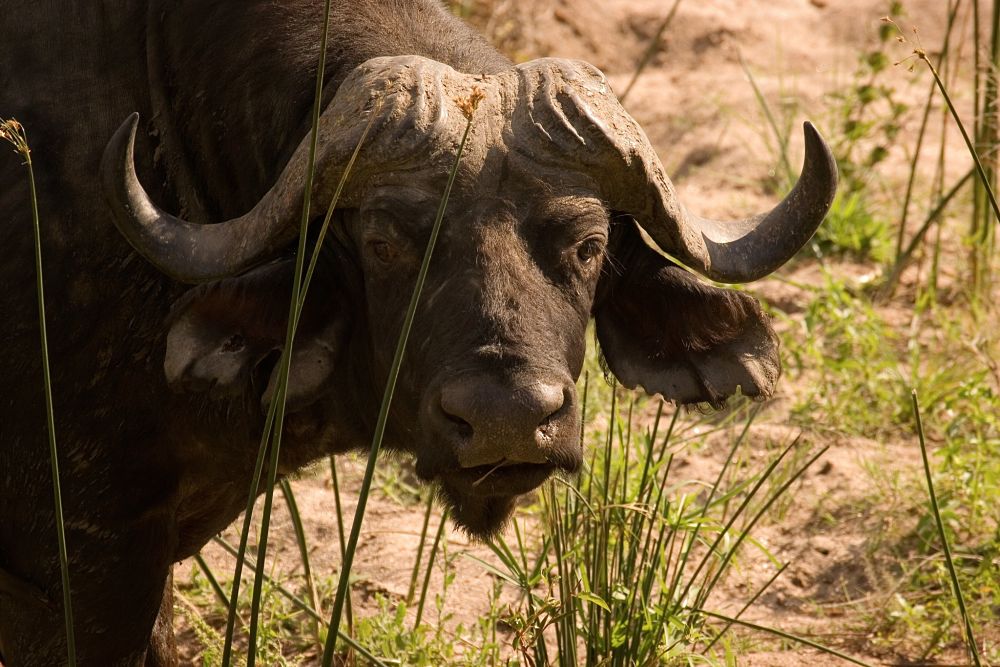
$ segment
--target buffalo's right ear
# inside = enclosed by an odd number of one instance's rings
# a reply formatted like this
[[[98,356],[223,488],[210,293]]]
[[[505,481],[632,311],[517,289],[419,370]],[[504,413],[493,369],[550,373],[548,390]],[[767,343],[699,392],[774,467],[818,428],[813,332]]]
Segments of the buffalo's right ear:
[[[605,274],[594,309],[597,335],[606,364],[622,384],[630,388],[641,387],[646,391],[683,404],[708,403],[719,408],[738,388],[747,396],[764,398],[771,395],[780,372],[777,338],[758,302],[748,294],[707,285],[646,245],[631,221],[616,223]]]
[[[217,398],[253,392],[266,405],[273,395],[277,373],[276,362],[284,345],[295,261],[285,260],[258,268],[238,277],[224,279],[191,289],[175,306],[171,315],[164,368],[168,384],[177,391],[208,393]],[[292,412],[315,400],[323,386],[330,380],[338,350],[342,348],[346,327],[345,314],[335,294],[323,293],[321,308],[305,308],[296,337],[288,386],[287,404]]]

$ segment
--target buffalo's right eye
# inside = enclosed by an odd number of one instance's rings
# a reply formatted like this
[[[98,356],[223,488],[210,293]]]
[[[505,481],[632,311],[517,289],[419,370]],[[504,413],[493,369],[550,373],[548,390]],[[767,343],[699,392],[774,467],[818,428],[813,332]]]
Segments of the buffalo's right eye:
[[[583,265],[588,265],[601,255],[604,250],[604,242],[600,239],[593,238],[584,241],[578,245],[576,251],[578,259]]]
[[[369,241],[369,247],[371,251],[380,262],[387,264],[392,262],[395,258],[397,254],[394,248],[389,242],[382,240]]]

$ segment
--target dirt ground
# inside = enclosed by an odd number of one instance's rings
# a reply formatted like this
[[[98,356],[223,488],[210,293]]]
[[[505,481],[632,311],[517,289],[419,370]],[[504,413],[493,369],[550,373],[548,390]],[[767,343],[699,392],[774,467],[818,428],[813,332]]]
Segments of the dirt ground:
[[[760,184],[776,162],[767,127],[739,59],[745,60],[765,96],[776,105],[790,105],[798,122],[811,118],[828,135],[835,131],[823,97],[851,82],[860,52],[877,44],[878,28],[889,3],[878,0],[683,0],[658,52],[630,92],[625,105],[644,127],[676,183],[682,200],[695,212],[716,216],[742,216],[773,204]],[[871,468],[912,468],[920,463],[915,443],[877,443],[871,440],[839,438],[823,442],[832,448],[805,478],[779,520],[758,528],[755,535],[777,558],[793,564],[746,616],[750,620],[811,636],[875,664],[895,664],[896,658],[861,631],[860,609],[871,608],[871,596],[886,594],[869,550],[872,530],[879,530],[880,517],[859,514],[856,501],[873,495]],[[660,22],[674,3],[667,0],[497,0],[489,14],[474,15],[473,20],[496,43],[519,59],[551,55],[589,60],[606,72],[619,95],[625,90]],[[405,595],[423,517],[423,507],[401,504],[379,494],[370,502],[354,571],[359,583],[355,613],[365,615],[375,591],[397,599]],[[339,546],[328,473],[325,468],[294,483],[302,514],[307,517],[314,570],[329,574],[338,568]],[[472,558],[454,558],[455,581],[445,609],[467,625],[487,611],[494,578]],[[720,610],[737,611],[750,591],[774,573],[773,564],[765,558],[749,556],[713,603]],[[786,424],[787,409],[799,388],[784,380],[775,399],[765,409],[751,440],[786,440],[796,435]],[[837,660],[802,649],[780,650],[770,641],[739,660],[742,665],[765,666],[842,664]],[[945,9],[943,0],[915,0],[906,3],[909,17],[926,44],[937,44]],[[287,512],[277,510],[272,531],[280,571],[296,574],[299,558]],[[725,444],[679,459],[678,476],[708,480],[724,459]],[[783,282],[767,280],[752,289],[792,313],[805,295]],[[448,550],[492,560],[490,552],[448,527]],[[341,463],[348,491],[347,517],[351,516],[362,463],[350,456]],[[177,625],[186,661],[196,661],[192,627],[179,615]],[[893,150],[882,177],[903,179],[908,154]],[[204,554],[219,573],[231,572],[231,559],[212,546]],[[187,561],[178,568],[175,581],[182,589],[194,567]],[[818,280],[805,266],[789,277],[808,283]],[[899,66],[899,86],[905,90],[913,76]],[[794,137],[792,155],[801,156],[801,136]],[[899,44],[898,60],[908,55],[908,47]],[[430,586],[440,590],[440,572]],[[846,265],[843,270],[858,272],[865,268]]]

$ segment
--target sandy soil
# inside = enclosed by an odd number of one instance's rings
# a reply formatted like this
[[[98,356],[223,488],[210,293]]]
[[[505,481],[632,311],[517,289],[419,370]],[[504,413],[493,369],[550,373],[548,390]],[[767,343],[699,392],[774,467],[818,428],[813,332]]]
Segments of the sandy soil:
[[[773,203],[761,184],[776,163],[768,130],[739,60],[743,57],[768,100],[791,111],[797,122],[810,118],[831,137],[837,130],[826,112],[825,96],[851,82],[860,51],[873,47],[888,3],[875,0],[684,0],[662,41],[663,46],[628,96],[626,106],[642,124],[678,186],[682,199],[694,210],[705,215],[743,215]],[[831,444],[831,449],[797,487],[793,500],[776,519],[756,530],[756,536],[780,561],[793,563],[746,618],[815,638],[877,664],[893,663],[897,658],[871,641],[861,612],[879,608],[877,597],[892,594],[888,582],[879,580],[886,567],[872,551],[872,535],[885,528],[883,516],[859,508],[876,493],[871,468],[915,470],[920,456],[913,443],[889,443],[807,434],[816,444]],[[672,2],[665,0],[493,0],[488,13],[474,13],[473,20],[497,43],[520,60],[548,54],[589,60],[604,70],[621,95]],[[379,494],[370,505],[354,571],[358,580],[356,614],[370,612],[376,591],[398,600],[406,593],[424,508],[395,502]],[[336,571],[340,546],[326,469],[294,482],[299,504],[308,521],[313,567],[324,574]],[[494,578],[477,562],[460,556],[453,560],[455,580],[444,611],[468,625],[487,610]],[[752,550],[713,604],[732,612],[775,571],[772,562]],[[786,442],[798,433],[785,425],[788,407],[799,388],[787,381],[759,421],[748,446],[763,451],[767,441]],[[739,663],[756,666],[841,664],[835,660],[800,649],[779,651],[775,642],[763,641]],[[277,573],[298,574],[299,560],[287,513],[278,509],[271,533],[278,552]],[[915,0],[906,5],[926,44],[936,44],[945,5],[941,0]],[[724,442],[678,460],[678,476],[709,480],[724,458]],[[799,311],[807,296],[786,282],[764,281],[755,290],[790,314]],[[491,553],[448,528],[448,552],[467,553],[491,561]],[[894,146],[882,176],[889,184],[905,172],[906,150]],[[350,516],[362,464],[347,457],[341,463],[348,491]],[[186,661],[196,662],[193,630],[180,614],[177,623]],[[231,573],[231,559],[213,546],[204,553],[218,573]],[[926,83],[910,88],[912,76],[901,66],[897,75],[902,94],[921,95]],[[808,284],[819,282],[814,268],[797,267],[789,277]],[[175,578],[182,594],[192,574],[191,562],[180,565]],[[845,263],[844,273],[857,276],[869,269]],[[430,587],[441,590],[440,570]],[[910,52],[899,44],[898,60]],[[802,150],[798,136],[793,151]]]

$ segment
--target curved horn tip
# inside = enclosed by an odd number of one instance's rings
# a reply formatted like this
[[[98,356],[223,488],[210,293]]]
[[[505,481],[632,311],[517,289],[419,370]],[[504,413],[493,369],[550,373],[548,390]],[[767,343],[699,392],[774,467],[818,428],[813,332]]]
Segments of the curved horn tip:
[[[806,163],[811,162],[816,166],[826,166],[829,173],[828,177],[835,192],[839,178],[837,163],[832,151],[820,132],[813,123],[807,120],[803,124],[803,129],[805,141],[805,149]]]
[[[114,133],[110,139],[106,147],[105,156],[112,152],[112,147],[121,147],[125,144],[131,149],[134,143],[137,132],[139,119],[140,117],[138,112],[132,112],[125,120]]]
[[[106,196],[116,191],[118,184],[127,171],[133,160],[135,138],[137,133],[139,117],[138,112],[132,112],[112,135],[105,147],[100,166],[101,175],[104,183]]]

